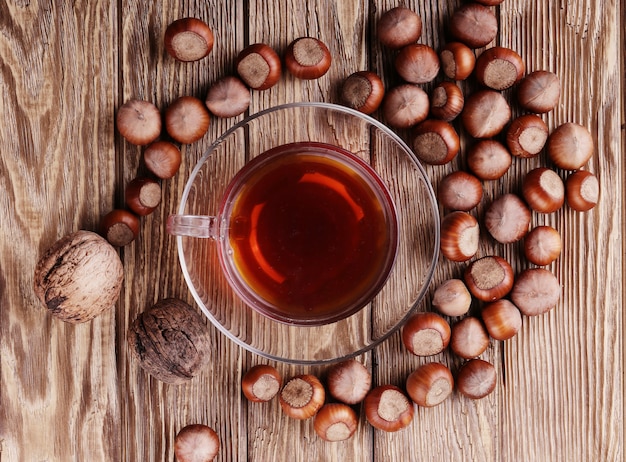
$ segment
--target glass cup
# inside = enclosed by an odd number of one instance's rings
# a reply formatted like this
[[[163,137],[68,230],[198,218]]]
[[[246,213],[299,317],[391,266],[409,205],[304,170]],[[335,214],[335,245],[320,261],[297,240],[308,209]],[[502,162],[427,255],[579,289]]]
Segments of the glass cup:
[[[231,287],[250,307],[280,322],[302,325],[319,325],[337,321],[350,315],[367,304],[384,285],[395,260],[398,228],[394,203],[384,183],[370,165],[351,153],[333,145],[316,142],[296,142],[275,147],[247,162],[227,186],[216,216],[204,215],[173,215],[168,218],[167,231],[174,235],[214,239],[217,243],[219,261]]]
[[[439,224],[438,211],[430,183],[416,157],[395,133],[371,117],[345,107],[323,103],[294,103],[268,109],[242,120],[216,140],[195,166],[185,188],[178,213],[168,218],[168,232],[176,236],[181,266],[187,285],[203,312],[228,337],[252,351],[272,359],[298,363],[323,363],[342,359],[367,351],[400,327],[424,296],[433,275],[439,247]]]

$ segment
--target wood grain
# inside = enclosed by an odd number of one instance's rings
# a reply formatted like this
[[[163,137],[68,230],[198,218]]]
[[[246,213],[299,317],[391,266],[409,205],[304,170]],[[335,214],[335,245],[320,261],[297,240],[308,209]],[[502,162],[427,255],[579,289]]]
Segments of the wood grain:
[[[202,141],[183,148],[184,163],[176,177],[163,183],[163,203],[156,213],[142,220],[140,237],[120,251],[125,267],[125,287],[115,308],[89,323],[72,327],[50,317],[33,295],[32,273],[39,254],[61,236],[78,229],[96,230],[101,216],[115,207],[123,207],[123,185],[144,172],[140,149],[125,142],[114,130],[115,109],[130,97],[148,99],[162,109],[180,95],[205,96],[208,86],[219,77],[234,72],[234,56],[249,43],[266,42],[282,54],[291,40],[303,35],[317,36],[328,44],[335,60],[328,75],[316,81],[300,81],[284,72],[279,85],[264,92],[253,92],[250,113],[289,101],[338,101],[342,80],[352,72],[371,68],[382,75],[388,87],[400,82],[392,67],[393,54],[376,41],[376,21],[386,9],[401,4],[420,13],[424,27],[421,42],[438,48],[447,38],[447,19],[461,0],[286,1],[218,0],[211,2],[134,0],[70,2],[8,0],[0,3],[0,329],[0,461],[172,461],[174,435],[187,423],[206,423],[220,434],[220,461],[452,460],[457,461],[621,461],[624,457],[624,233],[626,229],[623,201],[626,191],[624,156],[624,5],[616,0],[527,1],[507,0],[494,9],[500,23],[496,44],[516,48],[529,70],[550,69],[561,77],[562,94],[559,106],[544,117],[551,130],[569,120],[589,127],[598,151],[585,168],[599,176],[602,200],[594,210],[582,214],[565,207],[553,215],[533,214],[533,224],[551,224],[561,232],[565,248],[559,260],[548,267],[563,285],[562,299],[554,310],[540,317],[526,318],[519,336],[507,342],[493,342],[483,357],[495,363],[498,373],[497,391],[483,400],[471,401],[456,394],[435,409],[418,408],[412,426],[395,434],[382,433],[368,425],[359,406],[359,430],[349,442],[330,444],[319,440],[310,423],[285,418],[276,399],[266,404],[248,403],[240,392],[240,378],[250,366],[262,362],[275,364],[285,377],[308,371],[325,378],[325,366],[296,366],[268,361],[237,346],[211,325],[211,365],[185,386],[170,386],[151,378],[127,355],[127,328],[138,314],[161,298],[175,296],[194,303],[180,272],[175,240],[165,233],[166,216],[176,212],[188,175],[213,140],[240,119],[214,119]],[[162,38],[166,25],[184,15],[207,20],[217,36],[214,51],[198,63],[176,63],[163,51]],[[410,371],[428,360],[440,360],[456,370],[462,362],[447,352],[430,359],[410,356],[396,333],[372,352],[359,357],[373,373],[375,384],[391,383],[402,386]],[[507,190],[519,191],[523,175],[533,167],[550,163],[544,153],[534,160],[516,159],[502,181],[484,183],[485,200],[473,213],[480,217],[487,203]],[[526,267],[519,245],[503,246],[484,236],[478,253],[496,253],[510,260],[516,272]],[[430,292],[444,279],[460,276],[464,266],[440,260]],[[435,187],[446,173],[465,166],[463,151],[450,165],[425,168]],[[476,88],[472,81],[461,84],[466,91]],[[428,299],[417,309],[430,310]]]

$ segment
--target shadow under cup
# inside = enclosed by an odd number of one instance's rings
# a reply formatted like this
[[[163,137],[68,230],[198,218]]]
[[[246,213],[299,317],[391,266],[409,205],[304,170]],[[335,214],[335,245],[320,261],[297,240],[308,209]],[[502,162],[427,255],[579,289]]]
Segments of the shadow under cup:
[[[214,240],[177,235],[179,257],[186,281],[197,303],[210,320],[228,337],[249,350],[275,360],[307,364],[330,362],[357,355],[373,347],[399,328],[422,300],[432,278],[439,248],[439,225],[438,212],[431,185],[415,156],[393,132],[373,119],[348,108],[322,103],[297,103],[276,107],[251,116],[236,125],[216,141],[199,161],[186,185],[178,215],[217,216],[211,223]],[[246,175],[250,165],[261,164],[268,158],[269,170],[308,149],[309,160],[316,161],[322,158],[342,165],[301,170],[303,158],[284,162],[279,175],[249,194],[249,205],[238,200],[262,181]],[[318,266],[309,268],[300,282],[294,279],[292,288],[279,295],[265,289],[268,285],[281,286],[289,277],[286,271],[298,262],[302,252],[309,252]],[[283,246],[268,247],[268,236],[286,234],[287,225],[278,223],[283,219],[306,223],[296,234],[302,234],[297,253]],[[329,196],[329,209],[347,208],[337,216],[354,223],[337,223],[326,216],[319,194]],[[359,225],[366,221],[363,217],[374,217],[370,224],[372,240],[351,238]],[[286,215],[271,201],[284,196],[296,203]],[[323,258],[319,250],[328,246],[340,246],[338,257]],[[362,183],[365,196],[359,198],[349,182],[355,178]],[[350,290],[349,274],[358,274],[360,269],[364,272],[355,290]],[[334,283],[335,287],[325,300],[323,288]],[[362,255],[373,248],[377,248],[370,260]],[[229,188],[241,188],[228,200]],[[285,145],[297,148],[285,155]],[[267,191],[272,184],[279,189],[273,193]],[[304,213],[308,209],[318,210],[313,215]],[[291,254],[296,254],[293,260],[285,262]],[[322,221],[320,229],[310,229]],[[364,247],[358,247],[358,241],[366,242]],[[368,189],[375,197],[366,197]],[[257,165],[252,172],[263,170]],[[334,230],[324,235],[323,229]],[[333,197],[340,202],[333,205]]]

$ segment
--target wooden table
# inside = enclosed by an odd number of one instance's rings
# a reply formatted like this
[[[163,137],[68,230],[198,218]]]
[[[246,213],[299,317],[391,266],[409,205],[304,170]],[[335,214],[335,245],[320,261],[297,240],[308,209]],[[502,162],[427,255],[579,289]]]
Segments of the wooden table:
[[[305,35],[317,36],[327,43],[335,60],[329,73],[319,81],[301,82],[284,73],[278,85],[266,92],[252,92],[251,112],[289,101],[338,101],[341,82],[350,73],[368,68],[382,74],[388,87],[398,83],[390,53],[375,40],[375,19],[399,1],[233,1],[193,2],[124,0],[79,2],[6,0],[0,4],[0,305],[0,461],[172,461],[174,435],[188,423],[206,423],[218,432],[222,446],[217,460],[286,461],[369,461],[410,460],[477,461],[621,461],[624,456],[624,322],[623,313],[624,158],[623,141],[624,9],[618,1],[505,0],[496,10],[500,28],[496,43],[516,49],[530,70],[549,69],[560,75],[563,91],[559,106],[544,117],[551,130],[565,121],[579,122],[591,129],[598,152],[586,167],[600,178],[601,203],[589,213],[576,213],[566,206],[553,215],[533,214],[533,224],[551,224],[561,231],[565,247],[559,261],[549,266],[564,288],[559,306],[544,316],[525,319],[519,335],[506,343],[493,341],[483,357],[497,365],[498,383],[494,394],[475,402],[455,394],[436,409],[418,409],[410,428],[388,435],[367,425],[361,407],[359,429],[350,441],[331,444],[318,439],[310,421],[294,421],[283,415],[276,400],[264,405],[249,404],[239,391],[242,374],[254,364],[269,362],[235,345],[210,324],[212,364],[185,386],[170,386],[151,378],[129,356],[126,344],[128,326],[140,312],[166,296],[192,301],[180,271],[174,240],[164,232],[165,218],[176,210],[186,180],[201,151],[235,121],[214,119],[205,137],[193,146],[183,146],[184,163],[177,176],[163,184],[163,203],[155,213],[143,220],[138,240],[120,250],[126,280],[116,308],[81,326],[66,324],[49,316],[33,294],[33,270],[39,255],[59,237],[79,229],[97,230],[101,216],[123,203],[124,185],[142,171],[141,149],[128,144],[115,132],[115,110],[130,97],[152,100],[161,108],[180,95],[204,96],[211,82],[234,70],[234,56],[249,43],[266,42],[282,53],[292,39]],[[216,34],[215,48],[207,59],[189,64],[175,62],[164,52],[162,37],[169,22],[188,15],[207,20]],[[372,369],[375,384],[390,383],[402,386],[409,373],[425,360],[408,354],[396,333],[372,352],[358,358]],[[423,16],[424,31],[420,42],[441,48],[448,18],[461,1],[401,1]],[[531,167],[547,163],[546,154],[530,161],[516,160],[502,181],[484,183],[486,202],[507,190],[519,190],[521,177]],[[516,246],[502,246],[485,237],[479,253],[496,253],[510,259],[516,271],[524,266]],[[435,186],[444,174],[464,166],[463,153],[449,165],[426,168]],[[459,274],[464,265],[441,260],[433,285]],[[276,365],[286,377],[303,372],[324,375],[324,367]],[[447,352],[435,358],[457,368],[460,363]]]

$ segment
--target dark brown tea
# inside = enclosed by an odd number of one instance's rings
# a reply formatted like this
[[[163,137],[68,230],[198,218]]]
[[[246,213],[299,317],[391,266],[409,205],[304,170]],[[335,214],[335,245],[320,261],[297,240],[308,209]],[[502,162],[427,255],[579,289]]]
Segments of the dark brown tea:
[[[370,300],[382,287],[393,264],[397,242],[397,220],[393,203],[386,188],[371,167],[350,153],[333,146],[317,143],[295,143],[272,149],[253,160],[236,183],[241,184],[240,190],[233,199],[228,237],[232,252],[231,257],[242,281],[268,305],[261,309],[273,311],[265,314],[283,321],[302,324],[330,322],[352,314]]]

